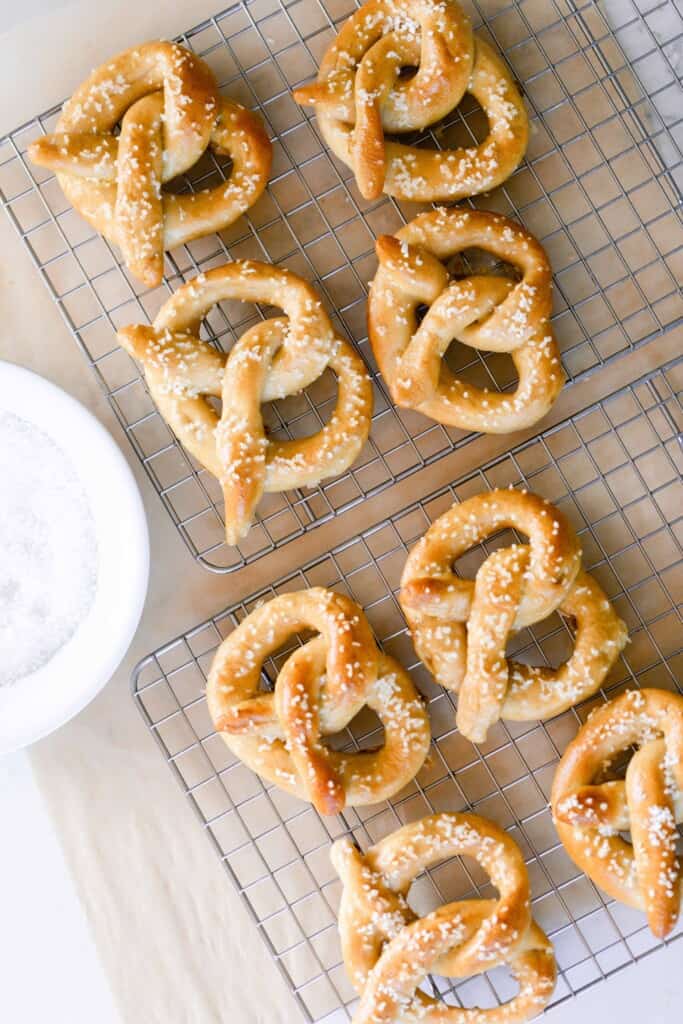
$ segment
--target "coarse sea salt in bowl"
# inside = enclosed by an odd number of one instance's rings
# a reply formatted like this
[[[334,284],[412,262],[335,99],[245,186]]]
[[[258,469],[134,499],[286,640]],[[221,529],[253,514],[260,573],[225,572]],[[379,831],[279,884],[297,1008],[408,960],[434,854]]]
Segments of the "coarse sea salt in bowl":
[[[55,730],[79,712],[103,688],[126,653],[142,614],[149,576],[149,540],[143,506],[135,480],[120,450],[105,428],[79,403],[50,382],[18,366],[0,361],[0,718],[0,754],[27,745]]]

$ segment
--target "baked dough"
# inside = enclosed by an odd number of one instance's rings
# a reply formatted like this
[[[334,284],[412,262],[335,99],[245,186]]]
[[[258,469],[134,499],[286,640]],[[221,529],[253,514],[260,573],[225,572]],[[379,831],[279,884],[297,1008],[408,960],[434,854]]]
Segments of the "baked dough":
[[[54,133],[31,142],[27,154],[34,163],[54,170],[67,199],[96,230],[121,248],[125,265],[147,286],[154,287],[162,281],[164,252],[228,226],[253,205],[266,187],[271,163],[271,146],[260,118],[232,100],[219,95],[218,86],[208,66],[192,52],[173,42],[150,42],[125,51],[93,72],[64,105]],[[229,180],[197,192],[177,194],[164,190],[162,185],[191,169],[208,149],[233,161]],[[120,135],[112,134],[120,124]]]

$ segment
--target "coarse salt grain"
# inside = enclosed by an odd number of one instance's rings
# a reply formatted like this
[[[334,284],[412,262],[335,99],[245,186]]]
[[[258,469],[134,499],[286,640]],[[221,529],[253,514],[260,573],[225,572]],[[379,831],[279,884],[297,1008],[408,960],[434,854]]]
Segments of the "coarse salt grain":
[[[0,478],[3,482],[3,497],[0,503],[0,534],[3,539],[3,555],[0,567],[0,686],[14,684],[44,666],[73,635],[93,603],[97,580],[97,541],[90,507],[75,469],[66,454],[48,435],[31,423],[11,413],[0,412]]]

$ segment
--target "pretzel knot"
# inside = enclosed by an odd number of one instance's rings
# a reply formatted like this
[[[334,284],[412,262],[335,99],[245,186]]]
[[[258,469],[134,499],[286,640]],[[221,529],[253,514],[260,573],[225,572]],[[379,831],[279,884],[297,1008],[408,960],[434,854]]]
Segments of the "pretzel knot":
[[[293,795],[312,802],[320,814],[336,814],[346,807],[376,803],[398,792],[417,774],[425,759],[431,738],[427,712],[408,675],[392,658],[378,652],[371,629],[361,608],[348,597],[318,587],[279,596],[252,611],[219,647],[212,664],[207,687],[208,708],[216,728],[232,751],[255,772]],[[365,705],[375,712],[384,728],[384,742],[378,749],[347,752],[332,750],[324,742],[325,737],[343,730]],[[264,661],[299,631],[311,629],[321,634],[290,653],[278,673],[273,692],[259,692],[259,681]]]
[[[422,201],[454,200],[489,190],[509,176],[521,160],[527,145],[528,123],[521,97],[503,62],[485,42],[473,38],[470,23],[455,0],[369,0],[347,20],[322,59],[316,83],[294,90],[294,99],[302,105],[313,105],[322,135],[333,152],[354,171],[361,194],[367,199],[377,198],[383,191],[398,198]],[[482,143],[464,149],[432,151],[386,139],[385,134],[421,131],[453,112],[467,90],[485,110],[490,132]]]
[[[683,696],[654,688],[625,692],[595,710],[566,749],[555,774],[551,799],[556,829],[570,857],[598,885],[615,899],[645,912],[652,933],[662,939],[675,927],[683,902],[683,865],[676,855],[677,823],[683,823]],[[626,766],[625,778],[599,782],[615,758],[633,746],[638,748]],[[619,833],[631,830],[631,843],[626,842]]]
[[[381,236],[376,244],[379,267],[370,289],[368,307],[369,337],[380,368],[396,404],[417,410],[439,422],[464,429],[498,433],[521,429],[538,421],[552,407],[564,380],[558,349],[550,324],[552,274],[545,252],[536,239],[515,222],[486,211],[439,209],[420,215],[393,236]],[[514,394],[497,393],[471,385],[453,375],[443,358],[453,339],[475,349],[510,353],[519,378]],[[517,281],[495,274],[452,279],[443,263],[469,247],[477,247],[514,266],[521,278]],[[418,313],[425,306],[429,307],[418,324]]]
[[[595,580],[581,569],[581,551],[574,531],[558,510],[537,495],[510,490],[494,490],[459,503],[438,518],[412,550],[404,568],[399,599],[411,631],[416,651],[441,685],[458,693],[457,724],[460,732],[474,742],[484,742],[489,729],[501,718],[521,722],[552,717],[597,691],[627,641],[626,629]],[[506,645],[514,632],[543,620],[556,611],[575,620],[574,652],[558,669],[517,663],[506,658]],[[505,528],[512,528],[528,536],[529,544],[516,544],[493,551],[479,568],[474,581],[457,577],[452,564],[474,546]]]
[[[555,961],[551,943],[531,917],[527,871],[521,853],[512,839],[491,822],[474,814],[442,813],[406,825],[361,854],[347,837],[332,846],[332,860],[343,885],[339,913],[339,927],[346,970],[361,999],[352,1024],[390,1024],[398,1020],[421,1020],[450,1024],[529,1020],[547,1004],[555,985]],[[499,893],[499,899],[470,899],[449,903],[422,917],[417,917],[406,901],[410,885],[423,870],[457,854],[474,858],[487,873]],[[519,984],[519,993],[509,1002],[494,1009],[483,1010],[446,1006],[419,990],[428,972],[447,977],[464,977],[508,964]]]
[[[261,495],[314,484],[346,469],[356,458],[368,436],[372,409],[372,389],[363,361],[352,346],[335,335],[329,319],[312,286],[288,270],[253,261],[236,261],[202,274],[178,289],[162,307],[152,325],[127,326],[117,333],[122,346],[142,364],[149,390],[162,415],[186,448],[220,482],[225,500],[226,541],[233,545],[248,534]],[[337,404],[328,422],[315,434],[301,439],[279,440],[266,437],[260,403],[295,394],[318,379],[328,366],[336,374],[338,387]],[[200,323],[215,303],[229,299],[242,299],[282,308],[288,317],[265,320],[246,331],[227,355],[198,337]],[[220,416],[211,403],[211,399],[223,398]]]
[[[271,162],[271,146],[260,119],[233,101],[220,97],[215,79],[207,65],[187,49],[170,42],[152,42],[123,52],[94,71],[64,106],[55,133],[38,139],[29,146],[29,156],[35,163],[54,170],[67,199],[99,233],[120,246],[126,266],[149,287],[162,281],[164,253],[193,239],[226,228],[253,204],[266,186]],[[161,186],[193,167],[208,148],[233,160],[230,180],[189,195],[163,191]],[[120,123],[118,138],[112,132]]]

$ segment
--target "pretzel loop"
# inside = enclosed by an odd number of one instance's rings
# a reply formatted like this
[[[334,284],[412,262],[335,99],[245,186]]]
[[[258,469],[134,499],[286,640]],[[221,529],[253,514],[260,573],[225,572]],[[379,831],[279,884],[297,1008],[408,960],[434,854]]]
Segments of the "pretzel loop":
[[[260,120],[236,103],[219,96],[216,83],[207,65],[191,52],[172,42],[153,42],[126,51],[92,73],[64,106],[54,134],[35,140],[28,149],[34,163],[53,169],[68,200],[98,231],[121,247],[124,260],[131,272],[150,287],[162,280],[164,251],[227,226],[253,204],[264,189],[270,168],[271,148]],[[197,163],[208,146],[234,161],[229,182],[187,196],[163,192],[162,186]],[[118,139],[112,134],[119,121],[122,128]]]
[[[436,421],[461,428],[500,433],[532,425],[550,409],[565,379],[549,320],[551,309],[551,271],[545,252],[536,240],[518,224],[489,212],[439,209],[420,215],[393,236],[382,236],[376,244],[379,267],[370,289],[368,308],[369,337],[381,371],[397,404],[418,410]],[[510,353],[520,379],[514,394],[497,393],[471,385],[454,376],[442,358],[454,339],[475,349]],[[514,266],[520,280],[495,274],[473,275],[451,281],[443,262],[470,247],[477,247]],[[418,324],[418,309],[426,304],[429,308]]]
[[[475,815],[450,813],[434,815],[405,826],[361,854],[348,839],[339,840],[332,848],[332,860],[343,885],[338,918],[346,969],[361,998],[353,1024],[386,1024],[405,1017],[461,1024],[485,1018],[491,1021],[526,1021],[547,1003],[555,984],[555,964],[550,943],[530,916],[528,879],[523,859],[515,843],[492,823]],[[405,900],[412,881],[425,869],[456,854],[473,857],[489,875],[500,894],[498,900],[463,900],[443,906],[419,919]],[[428,972],[448,977],[464,977],[508,963],[520,986],[520,994],[498,1009],[485,1011],[445,1007],[418,989]]]
[[[654,936],[664,938],[675,926],[683,902],[683,868],[676,854],[677,824],[683,822],[683,696],[654,689],[625,692],[594,712],[565,751],[555,775],[551,799],[555,824],[567,852],[587,875],[614,898],[645,912]],[[633,744],[638,747],[627,766],[625,779],[595,783],[606,766]],[[630,830],[632,843],[627,843],[618,833]]]
[[[143,365],[148,387],[162,415],[190,453],[221,482],[225,505],[226,540],[234,544],[247,535],[262,494],[313,485],[344,470],[354,461],[368,436],[372,406],[372,388],[362,360],[353,347],[337,336],[312,286],[285,269],[250,261],[237,261],[199,276],[178,289],[161,308],[152,326],[140,325],[121,329],[117,335],[123,347]],[[298,392],[316,380],[328,367],[337,375],[338,403],[327,424],[309,438],[277,440],[266,437],[260,404]],[[288,317],[269,319],[247,330],[226,356],[198,337],[201,321],[216,303],[230,299],[242,299],[282,308]],[[222,413],[217,413],[209,398],[222,398]]]
[[[473,742],[484,742],[489,729],[501,718],[520,721],[551,717],[596,692],[627,641],[626,630],[598,585],[580,566],[579,542],[567,521],[551,504],[528,492],[492,491],[455,505],[437,520],[410,553],[403,572],[399,599],[418,653],[440,684],[458,693],[457,726]],[[506,646],[513,633],[550,616],[555,610],[575,620],[576,630],[573,655],[557,669],[516,663],[506,658]],[[492,552],[479,568],[474,581],[456,576],[452,564],[468,550],[504,528],[513,528],[529,537],[528,545],[515,544]]]
[[[218,731],[235,754],[257,773],[295,795],[311,801],[321,814],[336,814],[345,807],[377,802],[400,790],[418,772],[426,755],[430,737],[427,713],[407,674],[390,658],[378,652],[363,611],[350,599],[319,587],[281,596],[254,610],[224,641],[214,658],[207,686],[208,708]],[[336,752],[325,745],[324,737],[343,730],[365,704],[377,714],[384,728],[384,743],[379,749],[348,753]],[[273,694],[259,692],[260,673],[265,659],[303,629],[314,629],[321,634],[290,654],[278,672]]]
[[[381,195],[384,184],[386,155],[384,132],[408,132],[423,128],[447,115],[461,99],[467,87],[473,63],[473,39],[469,23],[459,6],[451,0],[439,3],[429,0],[369,0],[344,23],[336,40],[324,55],[316,83],[293,90],[296,102],[315,106],[324,136],[347,131],[344,142],[357,175],[360,191],[367,199]],[[400,77],[402,68],[416,69],[409,77]]]

